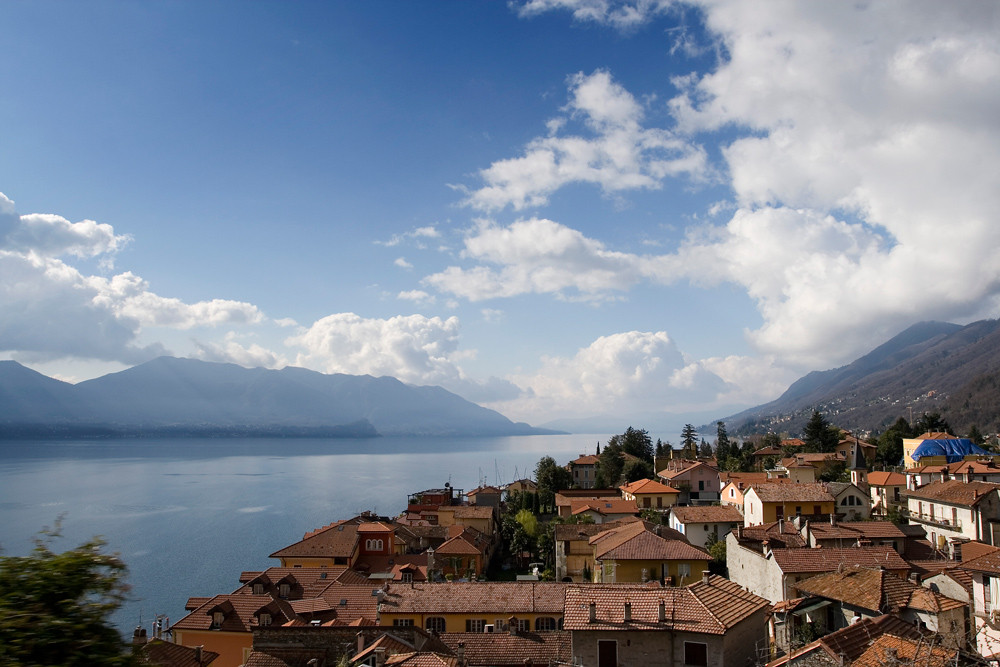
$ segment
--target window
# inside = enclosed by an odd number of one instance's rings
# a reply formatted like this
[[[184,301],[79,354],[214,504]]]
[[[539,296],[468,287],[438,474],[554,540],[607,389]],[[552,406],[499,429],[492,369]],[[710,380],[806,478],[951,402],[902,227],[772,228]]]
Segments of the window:
[[[466,632],[475,633],[483,633],[485,629],[486,624],[485,619],[467,619],[466,622]]]
[[[729,494],[731,498],[735,498],[735,489],[731,488],[730,490],[730,494]]]
[[[212,627],[218,629],[216,628],[220,628],[224,620],[224,613],[220,611],[213,612],[213,618]]]
[[[689,563],[678,563],[677,567],[677,571],[678,577],[689,577],[691,574],[691,567]]]
[[[698,483],[699,487],[699,491],[704,491],[705,487],[705,484],[703,480],[700,480]]]
[[[822,513],[820,505],[814,505],[813,508],[813,515],[819,515]]]
[[[383,539],[368,539],[366,542],[366,550],[373,551],[383,551]]]
[[[598,667],[618,667],[618,663],[617,640],[598,640]]]
[[[535,622],[535,632],[542,632],[555,631],[557,627],[557,624],[555,619],[551,617],[538,617]]]
[[[934,519],[935,518],[934,505],[930,503],[929,508],[929,515],[930,519]]]
[[[952,521],[953,525],[958,525],[958,515],[957,508],[952,508]]]
[[[409,572],[403,572],[401,575],[401,581],[404,583],[413,583],[413,574]]]
[[[707,644],[694,642],[684,642],[684,661],[686,665],[692,665],[696,666],[707,667],[708,663],[707,656]]]
[[[802,507],[800,506],[796,506],[795,511],[796,515],[801,515],[802,511]]]
[[[284,598],[288,598],[290,591],[290,585],[286,583],[280,583],[279,586],[279,597]]]
[[[703,527],[706,532],[710,529],[709,528],[708,524],[704,524]]]
[[[579,470],[575,468],[574,469],[574,476],[575,478],[579,478]]]
[[[584,470],[584,477],[585,479],[589,477],[589,470]]]
[[[264,612],[259,614],[259,624],[262,628],[271,625],[272,619],[269,613]]]
[[[658,496],[657,499],[657,506],[658,508],[662,508],[663,504],[663,500],[662,496]]]
[[[643,501],[643,507],[646,508],[650,508],[651,506],[651,498],[647,496],[642,499]]]
[[[841,506],[845,506],[848,505],[848,498],[844,498],[841,502]]]
[[[393,619],[393,627],[410,627],[414,625],[413,620],[406,618],[404,619]]]
[[[445,632],[446,624],[444,617],[430,617],[426,619],[426,628],[428,631],[432,631],[439,634]]]
[[[253,594],[256,595],[263,595],[264,591],[264,586],[260,583],[255,583],[252,588]]]

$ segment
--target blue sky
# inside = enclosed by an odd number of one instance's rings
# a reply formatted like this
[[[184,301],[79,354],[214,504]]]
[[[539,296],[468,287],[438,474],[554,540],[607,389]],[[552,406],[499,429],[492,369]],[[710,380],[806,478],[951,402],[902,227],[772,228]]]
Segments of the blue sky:
[[[4,2],[0,13],[0,355],[74,382],[165,354],[277,368],[291,364],[326,372],[391,375],[415,384],[437,384],[524,422],[606,414],[726,410],[771,400],[803,373],[849,362],[915,322],[931,319],[965,322],[997,315],[1000,176],[1000,19],[994,3],[787,3],[525,0],[509,2],[222,3]]]

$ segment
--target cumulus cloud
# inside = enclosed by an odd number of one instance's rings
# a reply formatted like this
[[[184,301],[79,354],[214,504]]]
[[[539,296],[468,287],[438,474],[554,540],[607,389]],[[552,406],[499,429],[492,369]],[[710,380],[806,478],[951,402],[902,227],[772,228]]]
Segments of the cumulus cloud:
[[[406,269],[412,269],[414,266],[403,257],[400,257],[394,260],[394,265],[401,268]]]
[[[397,299],[412,301],[419,304],[433,304],[436,300],[434,296],[422,290],[410,290],[401,292],[397,295]]]
[[[257,343],[253,343],[247,347],[242,345],[238,341],[238,335],[234,332],[228,332],[223,343],[205,342],[194,341],[197,348],[195,357],[205,361],[225,363],[232,363],[249,368],[261,367],[271,369],[280,369],[288,365],[288,360],[284,355],[265,348]]]
[[[92,219],[74,223],[58,215],[44,214],[17,215],[13,201],[0,192],[0,249],[16,253],[31,253],[44,257],[56,257],[67,254],[87,258],[118,251],[131,239],[126,235],[116,235],[111,225],[95,223]]]
[[[643,128],[644,110],[642,105],[604,70],[598,70],[589,75],[578,73],[569,78],[570,101],[565,108],[567,115],[548,121],[549,135],[537,138],[528,143],[522,156],[498,161],[479,173],[486,185],[469,193],[464,203],[476,209],[491,211],[511,206],[516,210],[544,205],[551,194],[561,187],[576,182],[597,184],[606,194],[629,190],[659,188],[664,177],[686,174],[701,178],[706,171],[707,159],[705,150],[665,129]],[[571,119],[580,119],[591,136],[559,135]]]
[[[581,349],[572,357],[544,357],[539,371],[529,374],[512,375],[507,378],[525,391],[524,397],[493,406],[519,415],[530,416],[561,414],[592,414],[690,409],[716,402],[719,395],[731,389],[725,380],[701,363],[686,358],[666,332],[646,332],[633,331],[600,337],[587,347]]]
[[[522,4],[512,3],[521,17],[529,17],[553,10],[565,10],[570,12],[575,20],[583,22],[592,22],[610,25],[620,29],[632,29],[646,22],[655,16],[664,13],[677,4],[671,0],[634,0],[630,1],[600,0],[527,0]]]

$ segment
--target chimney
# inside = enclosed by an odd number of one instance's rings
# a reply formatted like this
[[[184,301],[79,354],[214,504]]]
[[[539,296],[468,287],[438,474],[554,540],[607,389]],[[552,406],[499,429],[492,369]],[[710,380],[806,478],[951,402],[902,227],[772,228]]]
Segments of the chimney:
[[[831,512],[830,517],[830,522],[831,526],[835,527],[837,525],[835,512]]]
[[[624,607],[624,621],[629,624],[632,620],[632,606],[630,602],[625,602]]]
[[[737,527],[737,536],[738,540],[742,540],[744,536],[744,527],[742,524],[738,524]]]
[[[194,659],[199,666],[203,664],[203,645],[199,645],[194,647]]]
[[[375,663],[376,667],[383,667],[385,662],[385,658],[386,648],[381,646],[375,648]]]
[[[361,653],[364,649],[366,644],[364,635],[363,631],[356,634],[357,644],[357,653]]]
[[[658,537],[662,537],[662,524],[657,524],[655,528],[655,533]]]
[[[708,570],[703,570],[702,573],[703,577],[702,579],[703,583],[707,585],[711,585],[710,582],[710,571]]]
[[[911,582],[919,585],[919,574],[916,572],[911,572],[909,576],[909,578]]]
[[[597,620],[596,615],[596,602],[591,602],[589,606],[589,623],[596,623]]]
[[[458,642],[457,647],[456,653],[460,665],[464,667],[465,663],[464,659],[465,653],[465,646],[464,642]]]
[[[666,621],[665,602],[661,599],[658,605],[658,621],[662,623]]]

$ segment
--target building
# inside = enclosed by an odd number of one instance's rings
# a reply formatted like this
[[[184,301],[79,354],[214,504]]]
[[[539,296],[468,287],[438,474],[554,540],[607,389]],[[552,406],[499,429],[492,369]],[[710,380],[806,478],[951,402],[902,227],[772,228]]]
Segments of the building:
[[[492,553],[492,543],[490,539],[474,528],[453,525],[448,529],[452,537],[439,546],[432,554],[433,562],[428,564],[434,576],[440,576],[464,579],[474,579],[480,577],[487,567]]]
[[[871,518],[871,499],[868,489],[859,487],[853,483],[837,482],[830,482],[825,485],[828,492],[833,496],[835,501],[836,513],[842,515],[846,521],[863,521]],[[867,487],[867,482],[861,482]]]
[[[245,662],[253,646],[253,629],[273,624],[281,625],[298,617],[287,600],[276,600],[268,595],[250,595],[235,594],[214,596],[210,598],[193,598],[186,607],[191,612],[170,627],[174,643],[190,647],[202,646],[204,650],[218,654],[212,667],[238,667]]]
[[[470,505],[481,506],[500,507],[502,492],[499,488],[492,486],[482,486],[468,492],[467,497]]]
[[[871,501],[872,514],[878,516],[885,516],[892,512],[905,507],[904,495],[906,488],[906,476],[900,473],[884,471],[875,471],[868,473],[868,482]]]
[[[640,511],[635,500],[628,500],[620,498],[606,498],[593,500],[584,499],[572,500],[570,506],[570,516],[583,517],[588,517],[598,524],[639,515]]]
[[[570,490],[561,490],[554,494],[554,501],[557,513],[560,517],[567,518],[572,517],[573,507],[573,502],[579,500],[620,499],[621,497],[620,490],[614,489],[572,489]]]
[[[523,667],[527,664],[543,667],[552,664],[570,664],[572,657],[572,640],[571,633],[567,631],[558,631],[530,632],[518,630],[508,619],[508,631],[503,633],[482,634],[472,633],[444,633],[440,635],[441,640],[464,662],[463,667]]]
[[[768,601],[748,593],[724,578],[705,575],[703,579],[683,588],[585,586],[569,588],[566,592],[565,629],[571,632],[574,663],[596,667],[616,667],[620,665],[675,665],[739,667],[756,662],[758,649],[766,646],[765,621],[769,606]]]
[[[951,434],[939,432],[929,432],[915,438],[903,440],[904,454],[904,464],[906,468],[918,467],[930,465],[941,465],[975,459],[982,457],[987,459],[992,457],[991,453],[974,444],[971,440],[964,438],[958,438]]]
[[[835,500],[822,483],[806,484],[765,483],[751,486],[744,494],[744,525],[751,526],[774,522],[797,516],[826,517],[835,511]]]
[[[517,480],[508,484],[504,488],[504,490],[511,494],[527,492],[536,493],[538,489],[537,484],[535,481],[526,478]]]
[[[704,550],[693,546],[685,540],[665,538],[648,529],[646,522],[633,522],[598,533],[589,539],[588,543],[593,550],[594,569],[593,574],[595,582],[612,583],[635,583],[657,580],[675,585],[685,585],[698,577],[700,572],[707,569],[711,556]]]
[[[640,509],[651,509],[664,510],[677,504],[680,491],[674,488],[654,480],[642,479],[620,487],[623,499],[635,501]]]
[[[989,660],[996,660],[1000,655],[1000,549],[992,547],[989,551],[975,558],[962,562],[961,567],[972,574],[973,582],[973,613],[977,651]]]
[[[572,477],[574,485],[578,486],[582,489],[591,489],[595,487],[596,468],[599,457],[595,455],[582,455],[569,463],[569,467]]]
[[[719,501],[721,488],[718,469],[704,462],[678,459],[669,462],[667,468],[656,473],[666,484],[682,492],[678,502],[684,503],[688,502],[692,504],[708,504]]]
[[[589,538],[613,528],[625,526],[634,523],[642,523],[646,530],[665,538],[687,541],[682,534],[665,526],[644,521],[636,517],[626,518],[601,524],[558,524],[554,526],[555,558],[555,577],[556,581],[573,582],[593,581],[595,568],[594,551]]]
[[[304,538],[298,542],[273,553],[268,557],[279,559],[282,567],[329,567],[341,565],[351,568],[361,554],[361,541],[357,523],[345,521],[335,523],[305,534]]]
[[[953,480],[945,482],[934,482],[915,490],[908,491],[906,516],[913,523],[923,525],[934,546],[941,550],[951,550],[955,542],[973,540],[996,545],[1000,536],[1000,496],[997,491],[1000,485],[978,481],[966,482]]]
[[[873,521],[839,522],[831,515],[831,522],[805,522],[800,531],[809,547],[842,548],[871,545],[878,546],[889,546],[902,556],[906,557],[907,535],[900,527],[890,521]]]
[[[743,524],[743,516],[733,505],[722,505],[718,506],[703,506],[675,507],[670,510],[669,526],[683,534],[692,545],[707,548],[709,542],[724,539],[727,534]]]
[[[428,584],[394,585],[387,588],[378,606],[380,624],[384,626],[416,626],[439,634],[449,632],[483,633],[506,631],[510,617],[514,616],[519,630],[541,632],[562,629],[564,593],[570,584],[545,582],[455,582],[444,584]]]

